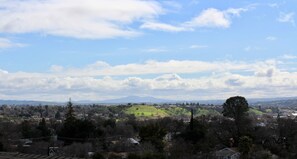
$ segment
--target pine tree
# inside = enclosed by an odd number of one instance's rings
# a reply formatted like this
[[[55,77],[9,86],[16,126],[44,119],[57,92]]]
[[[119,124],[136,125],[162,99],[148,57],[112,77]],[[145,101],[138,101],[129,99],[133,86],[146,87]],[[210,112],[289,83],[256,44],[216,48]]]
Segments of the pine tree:
[[[67,113],[65,115],[65,122],[67,123],[75,121],[75,117],[73,107],[73,103],[72,105],[71,98],[68,103],[67,101]]]
[[[45,119],[43,117],[39,124],[37,128],[40,132],[42,137],[46,137],[50,136],[50,131],[47,126],[46,123]]]

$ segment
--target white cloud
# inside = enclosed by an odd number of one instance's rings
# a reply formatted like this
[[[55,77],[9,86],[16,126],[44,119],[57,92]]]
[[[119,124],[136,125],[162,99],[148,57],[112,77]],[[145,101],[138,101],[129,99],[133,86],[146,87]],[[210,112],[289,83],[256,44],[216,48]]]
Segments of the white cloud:
[[[297,56],[288,54],[283,55],[281,58],[284,59],[289,59],[287,60],[293,59],[297,59]]]
[[[144,63],[134,63],[122,65],[111,65],[105,62],[101,61],[89,65],[82,68],[68,68],[60,66],[51,66],[52,71],[47,73],[9,72],[4,70],[0,70],[0,98],[5,99],[50,100],[64,101],[71,97],[76,100],[95,100],[115,98],[132,95],[147,96],[154,96],[162,98],[175,99],[223,99],[233,95],[242,95],[248,97],[269,97],[290,96],[296,92],[297,86],[297,72],[290,70],[292,61],[280,57],[277,59],[273,59],[261,61],[197,61],[184,61],[172,60],[163,62],[157,61],[148,61]]]
[[[275,68],[267,68],[269,69],[264,70],[266,69],[262,70],[258,71],[260,72],[255,72],[255,75],[261,77],[272,77],[274,73],[275,69],[274,71]]]
[[[209,8],[207,9],[202,11],[198,16],[194,18],[190,21],[185,23],[186,26],[195,27],[209,27],[228,28],[231,24],[232,23],[231,18],[233,16],[241,16],[239,15],[243,12],[245,12],[249,10],[246,8],[230,8],[226,10],[220,10],[213,8]]]
[[[254,46],[248,46],[244,48],[244,51],[248,52],[255,51],[259,51],[265,49],[260,47]]]
[[[25,46],[25,44],[17,43],[13,42],[10,40],[6,38],[0,38],[0,49],[3,48],[1,49],[6,48],[17,47],[21,47]]]
[[[241,79],[235,78],[230,78],[232,79],[227,79],[225,82],[226,85],[233,86],[242,86],[244,83],[244,81],[239,80]]]
[[[294,19],[295,13],[294,12],[286,13],[281,12],[277,20],[280,22],[287,23],[292,23],[290,24],[295,25],[295,20]]]
[[[9,33],[28,33],[35,32],[45,34],[78,38],[84,38],[97,39],[119,37],[130,37],[139,35],[140,33],[130,28],[129,25],[136,21],[140,21],[146,19],[150,19],[163,13],[163,10],[159,3],[155,1],[141,0],[115,0],[111,1],[101,0],[43,0],[44,1],[36,0],[29,0],[25,1],[19,0],[6,0],[0,3],[0,32]]]
[[[250,7],[246,7],[248,8],[230,8],[226,10],[220,10],[213,8],[209,8],[204,10],[197,16],[193,18],[189,21],[180,23],[175,25],[158,22],[152,21],[147,21],[139,28],[146,29],[164,31],[172,32],[191,31],[195,30],[195,28],[227,28],[231,26],[233,16],[238,17],[239,17],[242,12],[244,12],[248,11]]]
[[[279,4],[277,3],[272,3],[268,4],[269,7],[274,8],[278,8],[279,6]]]
[[[182,6],[181,4],[176,2],[176,1],[169,0],[168,0],[161,1],[162,4],[168,8],[173,11],[179,10],[183,7]]]
[[[157,30],[161,31],[176,32],[191,30],[188,28],[183,27],[179,26],[176,26],[168,24],[157,22],[147,22],[145,23],[139,27],[143,29]]]
[[[199,15],[191,20],[184,25],[191,27],[218,27],[227,28],[230,26],[231,22],[226,16],[224,12],[216,9],[214,8],[210,8],[201,12],[200,15]]]
[[[99,66],[93,64],[88,66],[85,68],[64,68],[62,72],[59,72],[60,74],[72,76],[109,76],[130,75],[128,76],[135,75],[160,74],[177,73],[188,73],[207,72],[211,71],[222,72],[228,70],[245,70],[249,69],[254,68],[253,65],[245,63],[240,62],[220,61],[209,62],[201,61],[192,61],[188,60],[180,61],[176,60],[164,61],[165,62],[159,61],[155,61],[151,60],[144,63],[132,63],[124,65],[118,65],[112,66],[104,62],[96,62],[100,64]]]
[[[164,52],[168,52],[168,50],[161,48],[151,48],[143,50],[143,52],[156,53]]]
[[[277,40],[277,37],[272,36],[268,36],[267,38],[266,36],[266,40],[273,41]]]
[[[64,68],[63,66],[53,65],[52,65],[50,69],[51,72],[62,72]]]
[[[191,45],[190,48],[193,49],[197,49],[208,48],[208,46],[206,45]]]
[[[235,16],[241,16],[239,15],[243,12],[245,12],[249,10],[246,8],[230,8],[224,11],[224,13],[228,15]],[[250,8],[249,6],[248,8]]]

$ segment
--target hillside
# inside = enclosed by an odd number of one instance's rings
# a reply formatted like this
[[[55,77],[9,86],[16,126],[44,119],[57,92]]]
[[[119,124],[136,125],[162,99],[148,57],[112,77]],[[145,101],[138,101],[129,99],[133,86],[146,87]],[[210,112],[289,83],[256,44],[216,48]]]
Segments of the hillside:
[[[166,117],[189,117],[191,113],[190,113],[189,109],[184,108],[175,106],[163,108],[149,105],[134,105],[124,110],[125,113],[128,114],[132,114],[139,118],[147,118]],[[198,108],[194,113],[194,116],[211,115],[211,116],[220,115],[220,113],[215,110],[211,109],[202,108]]]

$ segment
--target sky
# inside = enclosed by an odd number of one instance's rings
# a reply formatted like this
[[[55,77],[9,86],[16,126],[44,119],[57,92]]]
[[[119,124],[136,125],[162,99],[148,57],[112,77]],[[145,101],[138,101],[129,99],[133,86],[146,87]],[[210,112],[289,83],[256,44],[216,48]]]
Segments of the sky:
[[[70,97],[74,100],[90,100],[97,101],[132,96],[149,96],[166,99],[185,100],[226,99],[231,96],[239,95],[248,98],[259,98],[292,97],[297,96],[297,0],[241,0],[164,0],[160,1],[150,0],[0,0],[0,99],[22,100],[67,101]]]

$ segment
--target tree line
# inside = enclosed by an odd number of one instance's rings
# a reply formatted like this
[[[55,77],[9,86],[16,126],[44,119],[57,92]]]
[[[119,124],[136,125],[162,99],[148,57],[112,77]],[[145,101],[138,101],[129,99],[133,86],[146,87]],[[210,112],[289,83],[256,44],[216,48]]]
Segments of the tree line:
[[[146,120],[137,120],[132,114],[121,119],[116,119],[112,117],[106,118],[99,117],[97,118],[77,118],[71,100],[67,104],[65,118],[62,123],[56,122],[46,122],[44,118],[38,124],[28,121],[24,121],[20,124],[14,123],[1,123],[0,139],[0,151],[11,151],[10,142],[5,139],[12,138],[41,138],[37,141],[45,143],[44,146],[53,146],[58,145],[65,151],[63,155],[82,157],[86,157],[86,151],[96,152],[93,158],[106,158],[112,151],[115,159],[117,153],[126,152],[129,159],[156,158],[170,158],[175,159],[190,158],[215,158],[216,151],[227,147],[236,149],[241,154],[241,158],[271,158],[275,156],[282,158],[297,158],[297,119],[285,118],[274,118],[267,116],[260,118],[265,124],[259,124],[258,118],[249,114],[248,111],[250,108],[246,99],[240,96],[235,96],[227,99],[222,106],[222,110],[221,115],[215,116],[201,116],[197,117],[193,116],[194,107],[190,107],[192,114],[189,122],[168,117],[158,119]],[[138,139],[140,144],[136,145],[127,142],[128,138]],[[53,142],[50,137],[57,134],[57,141]],[[19,132],[18,134],[9,134],[9,130]],[[84,152],[74,151],[79,147]],[[19,148],[18,151],[27,151],[29,150]],[[32,154],[36,150],[32,144]],[[37,153],[46,153],[46,151],[38,151]]]

